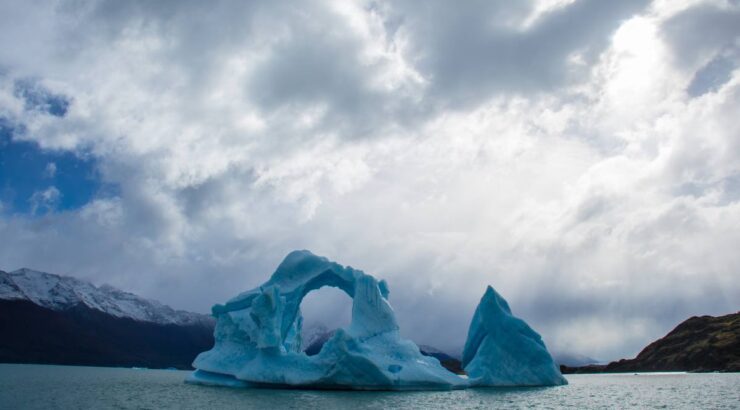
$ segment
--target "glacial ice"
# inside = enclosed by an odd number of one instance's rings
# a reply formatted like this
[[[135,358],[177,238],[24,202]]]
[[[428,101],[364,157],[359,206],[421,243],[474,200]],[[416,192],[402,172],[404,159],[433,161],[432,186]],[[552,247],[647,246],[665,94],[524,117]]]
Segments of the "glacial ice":
[[[222,305],[215,305],[212,310],[217,322],[214,333],[216,341],[212,350],[200,354],[192,364],[197,370],[189,377],[188,382],[207,384],[238,385],[240,381],[247,385],[355,389],[453,389],[467,387],[467,381],[451,373],[442,367],[437,359],[422,355],[414,343],[400,337],[394,313],[388,301],[388,288],[386,283],[351,267],[344,267],[306,251],[294,251],[288,255],[268,281],[260,287],[241,294]],[[324,286],[335,286],[347,293],[353,300],[351,325],[346,329],[338,329],[316,356],[308,356],[300,351],[302,319],[300,308],[301,301],[308,293]]]
[[[468,336],[463,352],[462,365],[468,375],[471,386],[545,386],[564,385],[568,382],[562,375],[547,349],[539,334],[530,327],[522,320],[513,316],[508,303],[489,285],[475,312],[468,332]]]
[[[294,251],[288,255],[265,284],[233,298],[223,305],[216,305],[211,309],[216,321],[214,348],[198,355],[193,364],[196,369],[186,381],[190,383],[236,387],[285,387],[370,390],[442,390],[494,385],[564,384],[564,380],[553,364],[539,336],[522,321],[511,316],[506,302],[489,287],[474,317],[465,351],[472,383],[446,370],[437,359],[421,354],[418,346],[411,341],[401,338],[394,312],[388,301],[389,291],[386,283],[351,267],[345,267],[306,251]],[[315,356],[307,356],[301,349],[302,318],[300,303],[308,293],[324,286],[338,287],[353,299],[351,324],[346,328],[338,329]],[[517,350],[517,343],[525,343]],[[491,291],[496,298],[488,297]]]

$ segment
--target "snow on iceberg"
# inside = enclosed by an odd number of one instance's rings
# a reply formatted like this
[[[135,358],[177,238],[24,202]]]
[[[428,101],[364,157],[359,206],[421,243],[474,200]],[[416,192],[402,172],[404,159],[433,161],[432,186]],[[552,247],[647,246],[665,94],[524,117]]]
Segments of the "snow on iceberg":
[[[422,355],[417,345],[400,337],[395,315],[388,301],[389,290],[386,283],[351,267],[345,267],[306,251],[294,251],[287,256],[267,282],[230,300],[225,305],[215,305],[211,311],[217,322],[214,333],[215,345],[211,350],[201,353],[192,364],[197,369],[185,380],[190,383],[236,387],[260,387],[264,386],[310,388],[374,390],[442,390],[495,385],[550,385],[567,383],[554,365],[539,336],[522,321],[513,317],[504,300],[489,287],[474,317],[465,351],[471,382],[448,371],[435,358]],[[301,351],[302,317],[299,304],[308,293],[324,286],[338,287],[353,299],[351,324],[345,329],[338,329],[316,355],[310,356]]]
[[[562,375],[547,349],[539,334],[530,327],[522,320],[513,316],[507,302],[489,285],[479,304],[472,319],[463,353],[462,364],[469,377],[471,386],[543,386],[564,385],[568,382]]]

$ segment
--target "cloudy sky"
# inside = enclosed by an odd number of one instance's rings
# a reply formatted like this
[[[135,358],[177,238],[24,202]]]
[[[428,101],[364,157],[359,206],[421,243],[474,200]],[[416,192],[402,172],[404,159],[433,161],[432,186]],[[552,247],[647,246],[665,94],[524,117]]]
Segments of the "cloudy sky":
[[[570,0],[450,2],[360,1],[77,1],[0,1],[0,269],[34,268],[110,284],[185,309],[201,311],[265,280],[289,250],[306,249],[387,280],[403,333],[419,342],[453,350],[461,347],[472,313],[487,284],[492,284],[555,350],[574,352],[605,360],[631,356],[691,315],[731,313],[740,308],[740,0]],[[314,309],[337,301],[330,291]]]

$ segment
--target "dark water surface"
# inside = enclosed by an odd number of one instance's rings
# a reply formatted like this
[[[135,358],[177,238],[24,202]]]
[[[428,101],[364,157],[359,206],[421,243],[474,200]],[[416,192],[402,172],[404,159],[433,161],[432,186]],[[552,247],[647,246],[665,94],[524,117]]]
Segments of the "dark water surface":
[[[679,373],[607,375],[568,375],[570,385],[550,388],[481,389],[441,392],[368,392],[236,389],[188,385],[182,383],[188,372],[179,371],[61,366],[0,364],[0,409],[218,409],[290,409],[309,408],[332,409],[387,409],[402,408],[425,409],[552,408],[605,408],[728,409],[740,409],[740,373],[726,374],[683,374]]]

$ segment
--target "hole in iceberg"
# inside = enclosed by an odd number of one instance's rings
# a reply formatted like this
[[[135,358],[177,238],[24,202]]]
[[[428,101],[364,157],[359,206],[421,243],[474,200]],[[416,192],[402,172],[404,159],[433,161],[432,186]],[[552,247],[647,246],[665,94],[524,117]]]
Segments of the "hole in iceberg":
[[[325,286],[319,289],[309,292],[303,299],[300,305],[303,321],[301,336],[301,349],[306,355],[311,356],[318,354],[326,341],[330,339],[338,328],[348,329],[351,322],[352,300],[343,290],[333,287]]]

